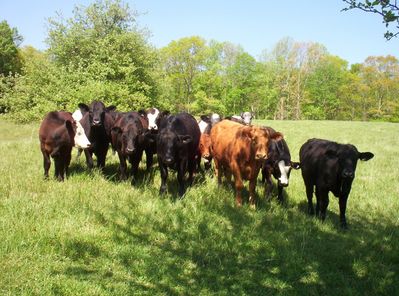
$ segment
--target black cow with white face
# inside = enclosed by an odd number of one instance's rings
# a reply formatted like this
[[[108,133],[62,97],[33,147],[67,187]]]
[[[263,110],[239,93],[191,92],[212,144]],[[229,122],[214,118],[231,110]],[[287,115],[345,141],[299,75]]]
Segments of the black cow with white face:
[[[299,162],[292,162],[290,152],[287,144],[283,137],[281,139],[269,141],[268,156],[264,163],[262,167],[262,182],[266,182],[267,185],[266,190],[266,198],[269,198],[272,191],[272,184],[271,176],[272,174],[277,181],[278,189],[278,199],[281,203],[283,200],[283,187],[287,187],[289,184],[289,180],[291,169],[299,169],[300,167]],[[264,127],[270,134],[277,133],[274,129],[270,127]]]
[[[176,170],[179,187],[178,193],[180,197],[184,195],[185,191],[185,175],[187,171],[189,175],[188,182],[190,186],[193,180],[193,175],[196,168],[196,163],[199,156],[199,151],[198,149],[200,137],[200,131],[197,123],[194,117],[187,113],[178,113],[180,114],[167,116],[161,120],[159,127],[159,132],[157,138],[157,155],[161,176],[161,183],[160,192],[161,194],[165,193],[167,188],[166,183],[168,175],[168,168]]]
[[[128,112],[121,115],[112,128],[111,134],[112,144],[118,155],[120,162],[119,171],[120,169],[120,178],[123,180],[127,179],[127,170],[126,159],[131,163],[132,186],[138,173],[138,167],[142,157],[145,141],[145,133],[146,131],[142,123],[142,115],[137,112]]]
[[[355,146],[350,144],[341,144],[327,140],[317,139],[311,139],[302,145],[299,153],[303,179],[305,184],[308,203],[308,210],[309,214],[314,215],[314,210],[312,200],[313,192],[315,186],[316,200],[316,214],[324,221],[329,201],[328,194],[330,190],[335,196],[339,198],[340,218],[341,227],[347,228],[346,216],[345,216],[347,201],[355,175],[356,168],[358,160],[367,161],[375,156],[370,152],[359,152]]]
[[[85,153],[87,166],[91,169],[94,165],[92,156],[93,152],[97,158],[97,167],[103,169],[105,165],[106,156],[111,138],[111,129],[114,122],[113,117],[108,113],[115,110],[114,106],[105,107],[104,103],[100,101],[93,101],[88,107],[86,104],[80,103],[78,106],[83,116],[80,121],[91,144],[89,148],[84,150]]]

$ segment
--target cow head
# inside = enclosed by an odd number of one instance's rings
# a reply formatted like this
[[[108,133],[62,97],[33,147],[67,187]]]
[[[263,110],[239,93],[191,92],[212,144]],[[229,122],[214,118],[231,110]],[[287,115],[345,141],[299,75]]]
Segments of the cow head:
[[[269,140],[277,140],[283,137],[281,133],[275,132],[271,134],[266,130],[262,128],[253,126],[244,127],[241,131],[242,135],[249,138],[251,142],[251,148],[254,154],[256,160],[263,160],[267,159],[268,155]]]
[[[327,157],[332,161],[336,161],[338,164],[338,172],[343,181],[343,185],[346,184],[350,185],[355,177],[355,173],[358,160],[367,161],[375,156],[370,152],[358,152],[357,148],[353,145],[348,144],[346,145],[341,145],[336,149],[328,149],[326,152]]]
[[[275,140],[271,140],[269,146],[269,156],[267,161],[272,164],[273,168],[273,175],[278,181],[279,186],[285,187],[289,185],[289,180],[291,169],[299,169],[301,165],[297,162],[292,162],[290,152],[287,144],[285,140],[282,138]],[[269,129],[270,133],[275,133],[274,129]]]
[[[107,107],[100,101],[94,101],[89,105],[91,106],[86,106],[88,105],[82,103],[78,104],[78,106],[83,115],[88,112],[89,114],[89,120],[90,126],[99,127],[97,126],[102,126],[104,122],[105,113],[110,111],[114,111],[116,109],[115,106],[111,106]]]
[[[116,135],[117,136],[119,140],[121,147],[121,152],[125,155],[130,155],[135,152],[139,143],[142,141],[142,135],[141,131],[138,127],[139,123],[135,122],[136,123],[130,123],[126,125],[123,127],[116,126],[112,128],[111,132],[115,138]]]
[[[211,146],[211,139],[209,134],[201,134],[199,145],[200,154],[202,158],[204,158],[208,163],[211,158],[210,148]]]
[[[91,144],[86,135],[83,127],[79,121],[76,121],[76,130],[74,138],[74,143],[76,148],[79,148],[84,149],[89,148]]]
[[[158,157],[161,157],[162,161],[167,165],[171,165],[175,164],[179,157],[179,155],[185,151],[188,144],[192,142],[192,137],[189,135],[178,135],[171,131],[167,131],[159,134],[157,138],[157,149]]]
[[[220,115],[216,113],[212,113],[210,117],[210,121],[212,125],[213,125],[221,121],[221,119]]]
[[[148,129],[153,130],[158,130],[157,120],[158,116],[159,118],[160,112],[157,108],[152,108],[148,109],[146,113],[147,113],[148,122],[149,124]]]
[[[243,121],[244,124],[246,125],[250,125],[253,117],[252,113],[247,111],[248,112],[243,112],[241,113],[241,117]]]

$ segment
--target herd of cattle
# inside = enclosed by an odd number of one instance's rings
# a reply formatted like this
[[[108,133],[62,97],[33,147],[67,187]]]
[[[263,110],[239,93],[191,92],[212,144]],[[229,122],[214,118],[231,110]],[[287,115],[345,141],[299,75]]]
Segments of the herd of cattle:
[[[114,106],[105,107],[101,101],[94,101],[89,105],[79,104],[79,109],[72,114],[64,111],[55,111],[47,114],[40,125],[39,136],[44,163],[44,176],[48,178],[50,163],[50,157],[54,159],[56,179],[63,181],[70,163],[72,147],[77,147],[80,153],[84,151],[88,168],[94,168],[93,154],[97,157],[97,168],[104,169],[109,143],[120,159],[119,174],[122,181],[128,178],[127,160],[131,165],[131,182],[134,186],[143,152],[145,152],[147,170],[152,166],[154,153],[156,154],[160,171],[161,179],[160,194],[165,193],[167,189],[168,168],[177,171],[178,189],[179,196],[183,196],[187,187],[192,184],[194,175],[200,168],[203,159],[205,170],[209,169],[213,160],[215,174],[220,185],[223,177],[230,182],[233,175],[237,206],[242,206],[242,198],[243,180],[249,180],[249,205],[255,208],[256,201],[255,190],[259,172],[262,171],[262,182],[267,184],[264,195],[269,199],[272,189],[272,174],[277,181],[279,202],[283,200],[282,189],[288,185],[291,169],[301,169],[306,191],[309,214],[318,216],[324,221],[329,200],[328,195],[329,190],[339,199],[340,221],[342,228],[347,226],[345,214],[347,201],[355,174],[358,159],[366,161],[375,156],[369,152],[358,152],[355,146],[348,144],[341,144],[327,140],[311,139],[302,145],[299,154],[299,162],[293,162],[286,142],[282,134],[269,127],[251,125],[252,116],[251,112],[244,112],[239,116],[233,116],[223,119],[217,114],[202,116],[199,122],[189,113],[181,113],[173,115],[166,111],[161,112],[155,108],[133,112],[117,112]],[[316,208],[314,209],[312,199],[314,190],[316,197]]]

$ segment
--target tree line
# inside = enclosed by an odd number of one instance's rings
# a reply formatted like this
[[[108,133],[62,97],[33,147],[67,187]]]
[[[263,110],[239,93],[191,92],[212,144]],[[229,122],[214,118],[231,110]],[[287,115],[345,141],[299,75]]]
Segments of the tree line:
[[[148,41],[149,32],[137,25],[138,13],[120,0],[97,0],[92,5],[76,7],[71,18],[66,20],[59,17],[48,19],[47,51],[40,51],[30,46],[20,47],[22,39],[16,28],[11,28],[5,20],[0,23],[0,113],[22,122],[26,122],[41,119],[46,112],[56,110],[75,110],[79,102],[89,102],[95,99],[101,100],[106,104],[115,104],[120,111],[136,110],[153,106],[173,112],[186,111],[196,115],[216,112],[226,115],[238,114],[243,111],[252,111],[257,118],[289,120],[317,119],[324,120],[364,120],[399,121],[399,60],[393,56],[370,56],[363,63],[350,65],[340,57],[329,54],[325,46],[314,42],[299,42],[289,38],[283,38],[269,51],[264,51],[257,60],[240,46],[228,42],[208,41],[198,36],[192,36],[173,41],[163,48],[156,49]]]

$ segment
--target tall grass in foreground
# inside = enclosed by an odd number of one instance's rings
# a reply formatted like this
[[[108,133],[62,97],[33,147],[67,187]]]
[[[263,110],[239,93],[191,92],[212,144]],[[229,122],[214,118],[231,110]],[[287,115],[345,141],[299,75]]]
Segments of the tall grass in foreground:
[[[87,171],[83,157],[77,161],[75,150],[69,177],[64,183],[43,179],[42,157],[39,148],[38,125],[17,125],[0,120],[0,295],[280,295],[399,295],[399,167],[399,125],[388,123],[306,121],[264,121],[256,123],[271,126],[285,134],[294,160],[298,160],[299,147],[309,138],[317,137],[352,143],[361,151],[372,151],[376,156],[368,162],[359,162],[347,209],[349,231],[342,231],[339,227],[338,201],[330,194],[330,204],[325,223],[306,215],[305,191],[300,171],[293,171],[285,197],[287,202],[280,206],[274,198],[271,202],[264,201],[261,183],[257,188],[260,201],[257,210],[252,210],[246,205],[241,208],[235,208],[232,187],[218,187],[215,178],[198,174],[194,186],[188,191],[183,200],[176,200],[177,186],[175,174],[171,174],[169,189],[171,193],[165,198],[159,198],[160,177],[157,166],[150,172],[145,172],[143,162],[138,183],[133,189],[129,181],[119,182],[116,174],[118,163],[116,156],[108,155],[105,174]]]

